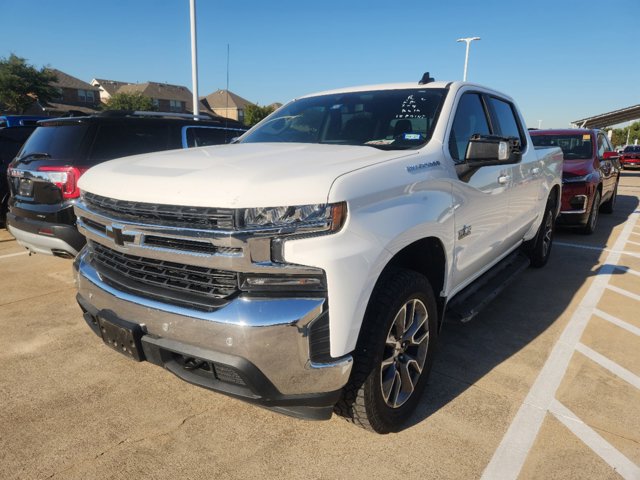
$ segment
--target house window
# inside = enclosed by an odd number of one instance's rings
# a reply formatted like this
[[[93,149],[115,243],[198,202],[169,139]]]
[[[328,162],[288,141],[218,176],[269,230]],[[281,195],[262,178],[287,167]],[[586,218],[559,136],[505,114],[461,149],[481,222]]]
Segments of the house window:
[[[94,90],[87,90],[79,89],[78,92],[78,98],[80,102],[84,102],[93,103],[95,102]]]
[[[159,99],[155,98],[152,98],[152,100],[153,106],[157,109],[159,109],[160,104]]]
[[[171,100],[170,99],[169,104],[170,111],[175,112],[181,112],[182,110],[182,102],[177,100]]]
[[[244,110],[242,109],[238,109],[238,121],[243,122],[244,120]]]

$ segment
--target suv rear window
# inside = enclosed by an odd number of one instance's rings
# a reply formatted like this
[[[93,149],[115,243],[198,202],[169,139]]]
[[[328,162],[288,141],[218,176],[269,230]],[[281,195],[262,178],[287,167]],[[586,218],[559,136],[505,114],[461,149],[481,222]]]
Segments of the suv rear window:
[[[75,125],[68,125],[46,126],[36,128],[26,142],[18,155],[20,157],[35,153],[45,153],[56,159],[67,160],[72,160],[78,158],[83,141],[89,127],[84,124],[79,124]]]
[[[638,146],[629,146],[625,147],[623,153],[628,153],[632,152],[635,153],[640,153],[640,145]]]
[[[185,131],[186,141],[187,147],[199,147],[229,143],[234,138],[239,136],[244,132],[240,130],[230,130],[221,128],[209,127],[200,127],[189,126],[183,127]]]
[[[169,145],[169,127],[165,125],[160,125],[153,123],[147,124],[128,122],[110,123],[98,125],[95,137],[87,166],[91,166],[106,160],[127,156],[146,153],[180,147],[179,142],[174,145]]]
[[[556,146],[562,148],[564,159],[569,160],[590,159],[593,155],[593,146],[591,134],[581,134],[547,135],[532,135],[533,146],[548,147]]]

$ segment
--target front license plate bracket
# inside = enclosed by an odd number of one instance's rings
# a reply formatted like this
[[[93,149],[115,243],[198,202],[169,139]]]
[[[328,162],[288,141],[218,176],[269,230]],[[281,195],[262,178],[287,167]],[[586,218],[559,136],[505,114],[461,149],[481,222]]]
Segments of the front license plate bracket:
[[[130,358],[137,361],[144,361],[144,354],[142,348],[141,339],[144,334],[142,327],[139,325],[119,318],[113,312],[107,311],[101,311],[98,315],[98,322],[101,335],[105,344],[113,349]]]

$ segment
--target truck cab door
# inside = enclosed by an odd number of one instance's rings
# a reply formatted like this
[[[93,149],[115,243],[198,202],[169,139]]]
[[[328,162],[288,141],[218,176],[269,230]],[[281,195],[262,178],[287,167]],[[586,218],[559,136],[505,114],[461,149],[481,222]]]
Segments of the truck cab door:
[[[527,233],[539,223],[539,217],[542,213],[546,204],[546,191],[543,185],[544,179],[542,163],[539,159],[532,145],[528,145],[527,136],[524,130],[524,124],[521,120],[514,105],[505,99],[494,96],[487,95],[485,99],[489,112],[494,134],[504,137],[514,138],[518,140],[522,154],[520,161],[509,166],[511,173],[511,191],[508,215],[505,220],[508,224],[507,241],[508,245],[516,245],[524,238]]]
[[[482,95],[475,92],[464,92],[459,100],[444,150],[445,158],[450,157],[454,164],[458,178],[453,182],[455,242],[450,288],[453,293],[469,283],[505,254],[509,247],[506,243],[507,231],[507,221],[512,174],[510,165],[505,166],[501,165],[474,167],[469,167],[464,160],[469,140],[473,134],[489,135],[490,131],[488,113]]]

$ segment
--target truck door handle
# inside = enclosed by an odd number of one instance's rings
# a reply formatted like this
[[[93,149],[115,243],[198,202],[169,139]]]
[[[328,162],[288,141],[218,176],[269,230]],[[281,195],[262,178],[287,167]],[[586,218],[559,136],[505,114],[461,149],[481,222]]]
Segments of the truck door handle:
[[[535,167],[531,169],[531,174],[534,175],[538,175],[540,172],[541,171],[539,167]]]
[[[511,178],[511,176],[507,175],[500,175],[498,178],[498,183],[501,184],[506,184]]]

